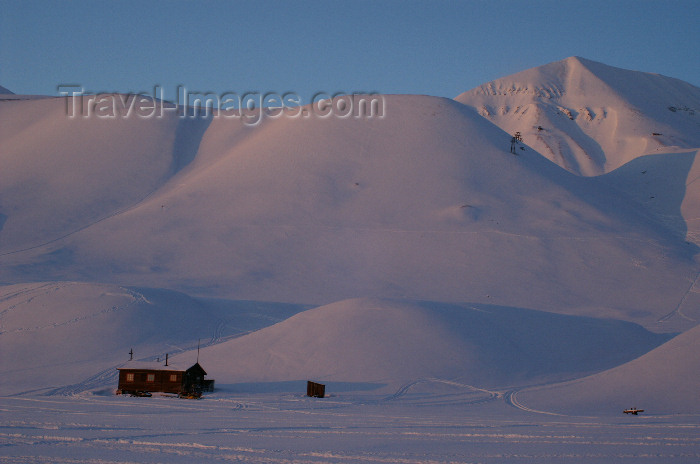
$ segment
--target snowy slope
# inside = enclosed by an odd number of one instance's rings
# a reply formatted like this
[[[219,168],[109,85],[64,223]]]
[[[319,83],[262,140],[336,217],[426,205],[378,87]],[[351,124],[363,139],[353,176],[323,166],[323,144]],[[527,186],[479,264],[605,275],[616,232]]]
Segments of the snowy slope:
[[[621,69],[578,57],[570,57],[564,60],[523,71],[482,85],[458,96],[456,100],[473,107],[482,115],[509,133],[521,132],[525,143],[556,163],[574,173],[589,176],[612,171],[640,155],[680,151],[700,148],[700,88],[679,80],[661,75]]]
[[[299,306],[258,302],[201,300],[171,291],[74,282],[48,282],[0,287],[0,390],[5,394],[34,392],[67,394],[115,387],[117,367],[147,361],[151,363],[169,353],[171,363],[189,367],[197,358],[197,344],[201,344],[200,362],[223,390],[242,383],[283,382],[312,378],[345,383],[361,390],[367,384],[384,387],[391,394],[402,386],[423,379],[437,379],[484,387],[519,385],[574,378],[613,367],[644,354],[669,339],[668,335],[653,334],[634,324],[611,320],[558,315],[544,312],[497,306],[371,299],[351,299],[312,309]],[[128,362],[130,349],[134,352],[134,361]]]
[[[700,177],[700,150],[677,153],[669,153],[641,156],[613,171],[599,177],[599,181],[621,193],[625,198],[657,218],[659,222],[664,224],[669,231],[690,242],[700,245],[700,218],[697,213],[700,209],[700,185],[697,181]]]
[[[135,360],[153,360],[168,353],[196,350],[199,340],[203,347],[278,322],[306,308],[293,305],[205,300],[196,300],[184,294],[164,290],[127,288],[106,284],[71,282],[44,282],[0,287],[0,391],[4,395],[34,391],[67,393],[98,388],[115,388],[116,367],[129,360],[129,351],[133,348]]]
[[[543,410],[575,414],[585,410],[585,414],[609,413],[616,414],[625,408],[634,407],[642,408],[648,414],[700,414],[700,404],[697,393],[700,389],[700,376],[697,367],[700,356],[700,326],[686,332],[639,358],[607,371],[588,377],[570,382],[525,391],[518,393],[518,400],[527,407]]]
[[[5,172],[1,213],[5,215],[2,269],[6,280],[95,280],[128,285],[171,288],[186,292],[240,299],[323,304],[354,297],[382,297],[453,301],[474,301],[568,313],[616,317],[649,325],[673,311],[698,273],[690,258],[695,250],[638,204],[624,199],[608,186],[572,175],[529,149],[515,156],[508,152],[510,136],[472,110],[449,99],[414,96],[385,96],[386,117],[369,119],[311,118],[269,119],[249,128],[236,119],[190,120],[195,130],[180,170],[174,168],[173,144],[178,130],[173,121],[145,122],[128,140],[149,156],[124,154],[125,147],[110,146],[93,169],[54,165],[54,176],[44,166],[55,157],[44,143],[36,147],[24,137],[6,135],[17,147]],[[24,184],[35,171],[62,182],[37,186],[42,195],[34,199]],[[29,120],[43,102],[20,102],[6,115],[23,114]],[[78,146],[69,156],[94,160],[91,148]],[[56,132],[50,122],[36,128],[41,140]],[[144,177],[140,183],[116,182],[115,175]],[[36,155],[36,166],[25,160],[22,150]],[[89,184],[70,182],[85,175]],[[149,124],[162,128],[155,135]],[[82,140],[81,131],[70,135]]]
[[[141,201],[165,182],[178,168],[183,159],[189,159],[198,142],[196,120],[182,119],[169,112],[163,119],[121,118],[69,118],[66,113],[69,100],[56,98],[24,101],[3,101],[0,105],[0,141],[0,162],[3,168],[0,184],[0,254],[37,246],[60,238],[120,212]]]
[[[411,302],[394,300],[354,299],[339,302],[305,311],[273,326],[202,350],[201,359],[214,366],[220,366],[216,375],[219,384],[313,379],[338,382],[388,384],[392,393],[398,386],[420,379],[434,378],[464,383],[479,387],[492,387],[580,376],[584,372],[598,371],[634,358],[667,340],[668,336],[653,334],[634,324],[617,321],[558,315],[530,310],[482,305],[454,305],[426,302]]]

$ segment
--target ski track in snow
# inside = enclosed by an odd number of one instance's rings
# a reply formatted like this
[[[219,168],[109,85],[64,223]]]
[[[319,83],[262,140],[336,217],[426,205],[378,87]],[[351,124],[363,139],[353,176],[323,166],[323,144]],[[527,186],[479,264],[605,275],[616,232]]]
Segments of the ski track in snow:
[[[473,405],[485,403],[497,400],[503,398],[503,393],[496,391],[487,390],[470,385],[448,380],[435,378],[425,378],[416,380],[408,383],[399,388],[396,392],[384,399],[384,401],[389,401],[404,400],[404,402],[416,405],[444,405],[457,404],[464,405],[468,404]],[[411,389],[422,384],[441,384],[461,389],[455,392],[442,394],[433,393],[426,395],[420,395],[416,398],[406,398]]]
[[[564,416],[561,414],[538,410],[530,408],[520,403],[517,397],[519,390],[513,390],[506,393],[504,399],[507,404],[523,411],[554,416]]]
[[[697,322],[697,320],[688,316],[682,312],[682,308],[688,297],[692,293],[700,293],[700,290],[693,290],[697,285],[700,278],[700,270],[690,285],[681,298],[680,302],[678,304],[675,309],[668,314],[659,319],[658,322],[661,323],[665,322],[669,320],[675,316],[679,316],[689,321],[693,322]]]
[[[133,299],[124,305],[109,307],[93,313],[86,314],[60,322],[53,322],[48,324],[29,327],[22,327],[9,331],[3,331],[0,325],[0,334],[5,333],[35,331],[63,326],[77,323],[109,313],[119,311],[123,311],[128,309],[132,306],[141,302],[149,303],[145,296],[139,293],[120,286],[120,290],[130,295]],[[29,303],[36,297],[61,290],[71,285],[77,285],[73,282],[59,283],[54,282],[41,285],[25,290],[18,291],[0,299],[0,302],[31,292],[32,296],[26,299],[20,301],[10,306],[6,309],[0,312],[0,316],[14,310],[18,307]]]
[[[117,384],[118,376],[117,366],[112,366],[78,383],[50,390],[46,395],[56,395],[71,396],[110,384],[115,385]]]

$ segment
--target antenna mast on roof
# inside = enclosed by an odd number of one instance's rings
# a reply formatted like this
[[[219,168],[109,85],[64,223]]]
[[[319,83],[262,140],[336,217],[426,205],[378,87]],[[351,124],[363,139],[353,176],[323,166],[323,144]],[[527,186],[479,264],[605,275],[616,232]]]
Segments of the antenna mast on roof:
[[[129,353],[130,357],[130,361],[133,360],[133,348],[131,348]]]
[[[197,357],[197,362],[196,360],[197,364],[199,359],[200,345],[201,339],[198,339],[198,346]]]

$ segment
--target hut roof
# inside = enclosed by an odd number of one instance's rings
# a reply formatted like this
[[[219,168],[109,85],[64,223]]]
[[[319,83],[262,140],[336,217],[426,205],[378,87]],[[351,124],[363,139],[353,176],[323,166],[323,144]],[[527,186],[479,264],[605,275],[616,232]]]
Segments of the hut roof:
[[[196,362],[196,363],[187,369],[187,371],[194,370],[200,371],[203,375],[207,375],[206,371],[204,370],[198,362]]]
[[[169,361],[166,367],[163,361],[158,362],[154,361],[129,361],[116,369],[121,370],[134,370],[132,369],[141,370],[147,370],[170,371],[184,372],[190,368],[191,366],[186,365]]]

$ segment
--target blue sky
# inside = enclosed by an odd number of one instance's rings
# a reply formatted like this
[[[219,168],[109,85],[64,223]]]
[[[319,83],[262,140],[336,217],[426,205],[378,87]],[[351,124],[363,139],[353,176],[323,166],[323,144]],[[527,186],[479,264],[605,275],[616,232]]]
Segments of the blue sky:
[[[319,92],[371,92],[421,94],[453,97],[482,83],[522,70],[576,55],[618,67],[666,74],[700,86],[700,1],[537,1],[329,1],[159,1],[69,2],[0,0],[0,84],[16,93],[57,95],[58,84],[77,84],[89,91],[150,92],[158,84],[169,98],[180,84],[200,92],[294,92],[303,97]]]

